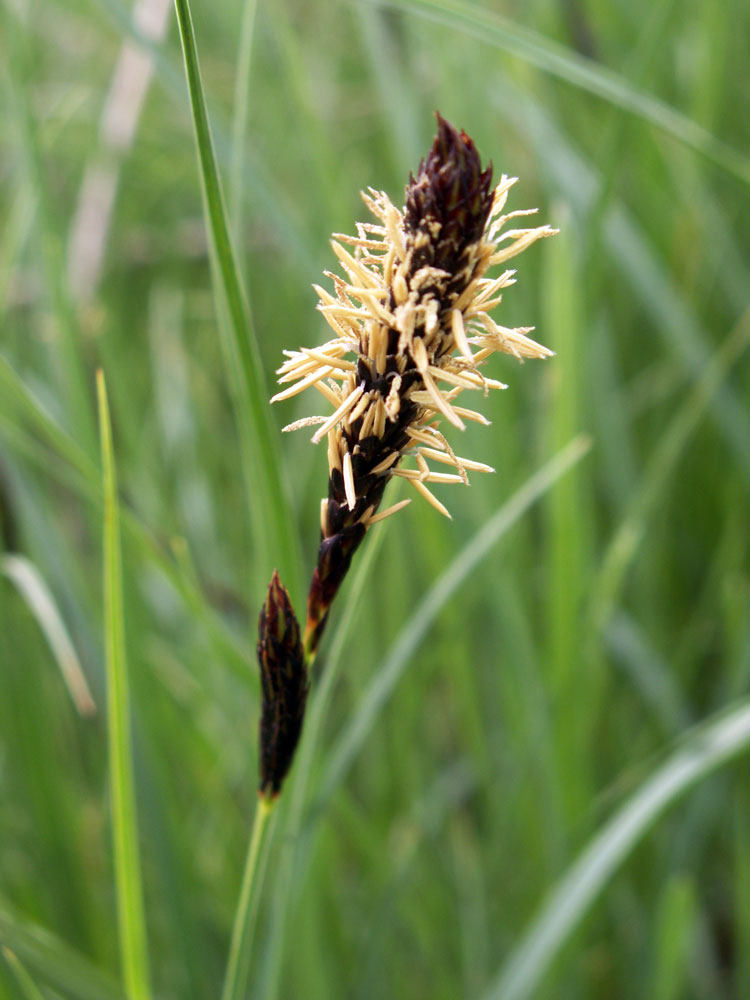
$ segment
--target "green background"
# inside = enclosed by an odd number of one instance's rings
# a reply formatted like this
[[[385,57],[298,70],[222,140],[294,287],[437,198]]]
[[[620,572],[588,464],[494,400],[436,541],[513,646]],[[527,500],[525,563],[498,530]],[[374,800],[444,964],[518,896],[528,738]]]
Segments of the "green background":
[[[327,239],[368,218],[357,192],[371,184],[397,200],[434,136],[436,109],[470,134],[497,172],[519,176],[508,207],[533,207],[562,233],[518,257],[519,280],[494,315],[501,324],[532,326],[557,357],[523,365],[500,355],[485,369],[510,387],[477,403],[493,424],[448,434],[458,453],[494,465],[496,476],[472,475],[472,487],[435,487],[454,516],[450,523],[420,500],[372,533],[335,608],[319,662],[301,754],[281,801],[255,933],[250,997],[273,998],[725,998],[750,996],[750,788],[746,757],[714,767],[750,744],[750,579],[749,568],[750,405],[748,236],[750,7],[742,1],[469,3],[397,0],[388,8],[367,2],[193,2],[197,47],[236,254],[260,354],[237,359],[232,307],[215,295],[183,60],[173,10],[162,42],[148,45],[154,68],[130,137],[113,139],[112,91],[135,98],[115,73],[124,48],[144,37],[122,0],[2,0],[0,23],[0,509],[5,547],[29,562],[3,557],[0,585],[0,941],[23,961],[29,978],[0,958],[0,997],[117,998],[120,978],[107,768],[100,481],[94,372],[103,367],[109,391],[122,507],[124,597],[140,844],[153,989],[164,1000],[218,997],[255,799],[258,691],[253,632],[271,569],[277,564],[299,608],[314,560],[327,461],[305,431],[281,437],[280,426],[321,409],[314,391],[267,409],[282,351],[328,339],[311,284],[335,264]],[[471,542],[553,454],[583,433],[591,448],[523,509],[511,507],[502,539]],[[86,269],[70,233],[92,178],[115,185],[111,217],[95,199],[85,232],[103,235],[101,266]],[[62,622],[98,710],[81,715],[45,633]],[[676,758],[685,767],[628,841],[628,820]],[[146,78],[130,52],[124,84]],[[544,901],[580,858],[550,911]],[[610,864],[588,848],[599,834]],[[711,731],[695,727],[720,712]]]

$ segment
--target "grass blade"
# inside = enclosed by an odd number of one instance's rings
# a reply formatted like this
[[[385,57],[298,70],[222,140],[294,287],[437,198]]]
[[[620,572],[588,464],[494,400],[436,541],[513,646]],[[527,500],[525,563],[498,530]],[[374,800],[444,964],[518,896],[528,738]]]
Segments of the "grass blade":
[[[660,253],[652,235],[642,226],[626,204],[613,203],[603,219],[603,244],[636,298],[648,312],[656,332],[694,381],[701,378],[714,353],[713,336],[695,305],[680,287],[668,263]],[[589,217],[599,195],[601,182],[600,174],[576,150],[554,120],[546,114],[538,103],[530,100],[504,76],[503,81],[504,103],[496,102],[503,115],[532,139],[539,162],[547,167],[556,187],[560,187],[581,218]],[[718,388],[712,404],[718,423],[733,451],[734,462],[746,482],[750,484],[750,451],[747,447],[747,413],[742,399],[726,384]]]
[[[22,963],[14,953],[5,946],[2,950],[4,958],[11,969],[26,1000],[45,1000],[43,995]]]
[[[25,386],[20,376],[0,353],[0,438],[5,438],[35,464],[99,508],[101,504],[101,483],[97,467],[46,411],[43,406]],[[226,624],[205,599],[200,582],[190,564],[185,541],[172,540],[176,563],[168,558],[159,540],[133,510],[126,509],[121,512],[123,529],[139,548],[181,595],[191,612],[203,622],[212,639],[223,652],[224,661],[245,676],[249,659],[247,649],[241,645]],[[44,443],[41,448],[20,429],[24,421],[28,422]],[[54,459],[61,458],[75,476],[64,475],[68,470],[51,461],[47,449],[51,449]]]
[[[23,22],[11,5],[3,4],[0,8],[0,57],[7,68],[8,106],[17,134],[17,150],[31,201],[36,203],[36,229],[46,293],[55,322],[54,349],[55,365],[70,427],[75,427],[87,454],[93,454],[96,443],[96,429],[88,390],[86,366],[79,342],[77,316],[65,281],[65,264],[60,225],[47,181],[39,133],[39,125],[32,108],[29,97],[31,90],[28,84],[33,75],[33,63]]]
[[[697,123],[654,96],[636,89],[616,73],[547,39],[538,33],[517,25],[498,14],[458,0],[360,0],[417,15],[478,38],[529,62],[544,71],[643,119],[701,154],[746,184],[750,184],[750,160],[745,156],[713,135]]]
[[[295,533],[288,529],[292,522],[288,495],[282,480],[267,402],[268,398],[260,354],[252,326],[249,309],[242,287],[226,214],[201,79],[192,20],[187,0],[175,0],[196,140],[217,297],[217,314],[223,334],[227,370],[233,395],[242,451],[242,462],[254,533],[255,550],[267,576],[272,563],[278,565],[285,579],[296,579],[299,563],[296,557]]]
[[[243,7],[239,36],[234,93],[232,123],[232,138],[230,160],[229,205],[235,239],[239,241],[242,228],[242,217],[243,201],[242,192],[249,113],[249,99],[253,41],[255,32],[257,0],[247,0]]]
[[[47,931],[20,918],[8,909],[4,902],[0,902],[0,941],[17,955],[48,983],[74,1000],[123,1000],[123,994],[118,984],[105,973],[96,968],[85,958]]]
[[[554,889],[493,984],[483,1000],[520,1000],[532,996],[555,957],[618,867],[666,808],[697,781],[750,746],[750,701],[745,701],[736,708],[690,731],[680,746],[622,807],[591,841]]]
[[[414,653],[445,604],[478,563],[490,552],[493,546],[548,489],[586,454],[590,446],[589,438],[581,435],[572,440],[531,477],[526,482],[475,535],[434,584],[400,632],[389,654],[366,690],[354,715],[334,747],[322,780],[320,798],[326,801],[350,767],[382,708],[395,687]]]
[[[130,729],[129,688],[125,650],[119,512],[111,426],[104,375],[100,370],[97,374],[97,389],[100,423],[104,497],[104,585],[110,792],[111,798],[113,846],[117,894],[118,925],[123,976],[127,1000],[147,1000],[151,997],[143,897],[137,835],[137,822]]]
[[[77,711],[83,716],[90,716],[96,712],[96,707],[78,657],[65,624],[52,595],[38,568],[29,560],[22,556],[14,555],[0,555],[0,574],[4,575],[14,584],[41,628],[56,660],[65,684]]]
[[[711,359],[702,376],[696,383],[666,428],[648,463],[624,516],[602,558],[601,566],[593,586],[592,615],[596,628],[603,627],[615,606],[629,567],[648,529],[652,511],[672,477],[675,468],[719,387],[735,363],[747,349],[750,338],[750,309],[743,315]]]

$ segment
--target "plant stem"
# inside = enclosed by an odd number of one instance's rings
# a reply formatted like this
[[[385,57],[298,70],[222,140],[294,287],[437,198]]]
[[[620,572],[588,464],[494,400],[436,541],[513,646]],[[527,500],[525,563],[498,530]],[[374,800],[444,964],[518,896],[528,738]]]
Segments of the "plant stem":
[[[266,835],[270,829],[269,820],[273,813],[276,799],[260,796],[258,802],[248,848],[238,905],[236,910],[224,984],[220,1000],[243,1000],[248,981],[254,926],[262,884],[269,839]]]

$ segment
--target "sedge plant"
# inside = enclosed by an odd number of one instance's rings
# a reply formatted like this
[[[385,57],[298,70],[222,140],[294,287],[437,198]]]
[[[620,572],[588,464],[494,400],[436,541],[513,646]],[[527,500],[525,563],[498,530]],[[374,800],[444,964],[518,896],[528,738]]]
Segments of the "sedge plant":
[[[505,211],[509,192],[516,180],[505,175],[493,186],[491,164],[484,168],[473,140],[437,114],[437,133],[431,148],[407,183],[403,210],[396,207],[386,193],[371,189],[361,195],[375,222],[357,223],[355,236],[336,234],[331,244],[344,275],[327,272],[333,291],[318,287],[319,307],[334,337],[319,347],[285,351],[286,360],[277,371],[282,388],[271,400],[276,403],[314,387],[333,412],[301,418],[284,428],[288,431],[314,427],[313,444],[327,443],[328,493],[321,501],[319,550],[308,593],[304,628],[278,573],[274,571],[260,615],[258,647],[262,696],[259,741],[259,798],[233,934],[223,1000],[239,1000],[246,984],[255,901],[253,887],[273,809],[293,760],[302,729],[311,671],[334,599],[368,530],[410,503],[408,498],[380,510],[389,481],[400,477],[442,514],[451,515],[430,489],[430,484],[469,484],[469,472],[492,472],[490,465],[458,456],[442,429],[446,423],[461,431],[468,421],[489,424],[480,412],[464,405],[463,393],[506,388],[483,372],[488,359],[498,351],[519,359],[549,357],[553,352],[529,337],[533,329],[502,326],[490,315],[516,277],[512,268],[489,275],[536,241],[557,232],[549,226],[519,227],[511,222],[537,210]]]

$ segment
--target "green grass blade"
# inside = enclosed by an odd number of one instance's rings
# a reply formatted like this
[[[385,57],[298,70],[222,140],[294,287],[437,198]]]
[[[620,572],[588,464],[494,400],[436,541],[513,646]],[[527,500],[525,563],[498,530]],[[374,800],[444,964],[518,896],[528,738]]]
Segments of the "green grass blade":
[[[101,484],[98,470],[81,449],[56,422],[28,389],[14,368],[0,354],[0,436],[9,441],[29,459],[82,496],[101,507]],[[222,653],[224,660],[240,674],[245,676],[251,655],[206,600],[195,572],[189,566],[184,540],[172,540],[177,564],[168,558],[159,540],[134,511],[125,509],[121,512],[123,529],[137,544],[140,550],[159,570],[181,595],[192,613],[202,622]],[[45,449],[32,440],[20,429],[24,422],[28,423],[57,457],[61,458],[76,476],[65,475],[68,469],[56,469]]]
[[[44,1000],[44,996],[22,963],[14,953],[6,947],[2,947],[3,955],[7,963],[11,969],[26,1000]]]
[[[194,126],[217,296],[217,314],[223,334],[227,372],[234,399],[242,452],[242,462],[254,534],[256,560],[268,574],[272,564],[277,565],[285,579],[296,580],[299,567],[289,501],[279,465],[270,416],[262,363],[240,277],[227,219],[202,85],[193,25],[187,0],[175,0]]]
[[[671,878],[661,895],[655,921],[656,927],[653,944],[654,957],[651,984],[653,1000],[678,1000],[689,991],[689,975],[691,946],[695,936],[696,912],[697,899],[693,877],[680,874]]]
[[[36,201],[36,226],[40,257],[47,295],[55,323],[55,331],[53,339],[55,362],[70,427],[75,429],[87,453],[93,454],[96,443],[96,430],[87,379],[86,365],[80,343],[78,323],[65,276],[65,258],[61,229],[48,185],[40,142],[38,125],[29,98],[31,91],[28,82],[33,76],[33,63],[29,50],[28,37],[21,21],[12,7],[4,4],[0,9],[0,57],[7,67],[8,107],[13,116],[17,137],[17,148],[22,167],[22,175],[32,201]]]
[[[612,71],[493,12],[459,0],[359,0],[417,15],[480,39],[525,60],[552,75],[605,100],[639,117],[698,152],[745,183],[750,184],[750,159],[717,138],[697,123],[654,96],[631,87],[627,81]]]
[[[554,889],[491,987],[483,1000],[523,1000],[533,995],[560,949],[568,939],[615,871],[667,807],[699,780],[750,746],[750,700],[690,731],[680,746],[622,807],[591,841]]]
[[[96,707],[72,640],[54,598],[39,569],[29,560],[22,556],[9,554],[0,556],[0,573],[13,583],[23,598],[46,638],[72,700],[80,715],[89,716],[95,713]]]
[[[586,454],[590,446],[589,438],[582,435],[572,440],[533,475],[523,485],[474,536],[434,584],[402,629],[385,660],[362,697],[359,705],[333,749],[321,783],[321,800],[326,801],[346,773],[372,728],[379,713],[401,677],[411,658],[446,603],[482,559],[487,556],[497,542],[548,489]]]
[[[608,619],[617,601],[628,569],[646,533],[652,512],[672,478],[675,468],[719,387],[735,363],[745,352],[750,342],[750,309],[741,318],[712,358],[703,375],[697,382],[665,430],[642,476],[637,490],[621,522],[603,556],[600,570],[592,588],[592,613],[595,626],[600,629]]]
[[[117,894],[118,925],[123,976],[128,1000],[146,1000],[150,999],[149,968],[138,842],[130,728],[130,701],[125,648],[119,513],[112,435],[105,380],[101,371],[96,375],[100,420],[104,499],[104,583],[109,765],[113,844]]]
[[[233,224],[234,237],[239,242],[242,229],[242,212],[243,206],[242,187],[245,170],[245,151],[248,127],[250,80],[252,64],[252,48],[255,31],[257,0],[247,0],[243,7],[239,33],[233,105],[229,192],[229,208]]]
[[[658,249],[658,243],[626,204],[613,203],[603,221],[603,244],[636,298],[650,315],[655,331],[693,379],[700,379],[713,356],[712,335],[695,304],[676,281],[673,271]],[[560,189],[582,217],[590,215],[600,190],[601,179],[598,172],[575,148],[554,119],[546,114],[540,104],[531,100],[504,75],[503,80],[503,103],[496,101],[499,110],[531,139],[539,162],[547,165],[556,188]],[[734,462],[746,481],[750,484],[750,451],[747,447],[747,413],[742,399],[726,384],[716,392],[712,407],[724,434],[734,453]]]
[[[74,1000],[123,1000],[123,994],[119,984],[49,932],[20,918],[0,902],[0,942],[24,960],[36,974]]]
[[[11,421],[20,423],[20,418],[27,420],[36,431],[80,474],[92,481],[98,478],[96,467],[83,450],[57,423],[26,385],[22,378],[4,356],[0,355],[0,415],[6,412]]]

